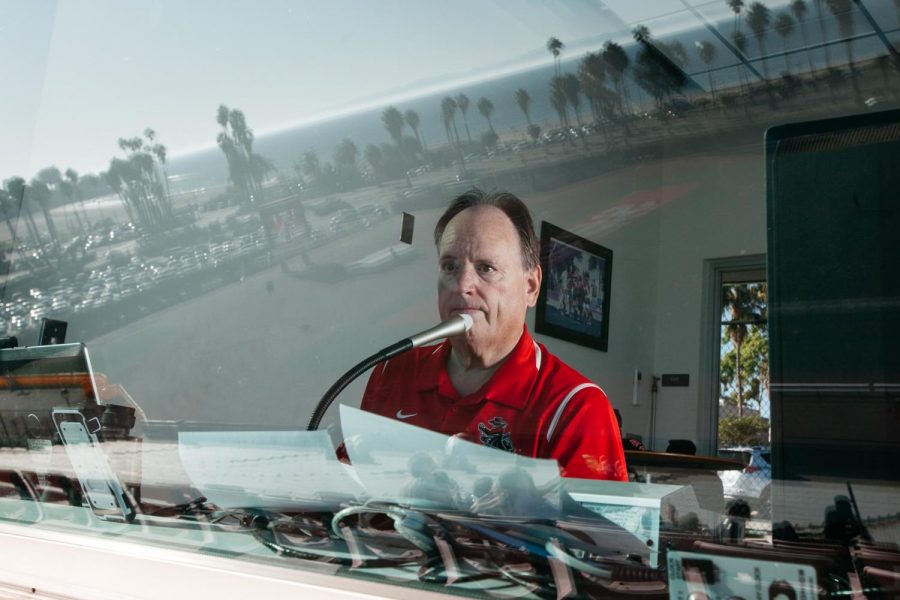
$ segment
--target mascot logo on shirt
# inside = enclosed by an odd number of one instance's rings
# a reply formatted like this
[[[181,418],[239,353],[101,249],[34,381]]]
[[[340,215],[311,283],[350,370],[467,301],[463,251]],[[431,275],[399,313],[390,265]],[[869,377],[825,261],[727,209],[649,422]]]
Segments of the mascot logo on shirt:
[[[497,415],[489,420],[487,426],[483,422],[478,424],[478,428],[480,433],[480,441],[485,446],[511,452],[516,452],[511,440],[510,434],[507,430],[507,422]]]

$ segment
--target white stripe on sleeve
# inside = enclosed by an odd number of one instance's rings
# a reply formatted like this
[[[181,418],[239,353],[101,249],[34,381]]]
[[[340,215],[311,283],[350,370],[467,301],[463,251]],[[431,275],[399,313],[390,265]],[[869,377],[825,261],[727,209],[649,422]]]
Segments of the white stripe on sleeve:
[[[547,441],[550,441],[562,415],[571,399],[581,390],[592,387],[602,391],[600,387],[592,383],[583,383],[572,389],[566,396],[558,408],[550,424],[547,434]]]

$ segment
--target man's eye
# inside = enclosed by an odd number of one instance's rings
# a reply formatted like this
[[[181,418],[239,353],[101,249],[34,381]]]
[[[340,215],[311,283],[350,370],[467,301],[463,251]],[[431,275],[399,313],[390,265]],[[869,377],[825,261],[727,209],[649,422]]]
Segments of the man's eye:
[[[487,274],[492,273],[496,270],[493,266],[487,264],[483,264],[478,267],[480,272]]]
[[[442,263],[441,266],[441,271],[444,272],[452,272],[456,269],[456,265],[453,263]]]

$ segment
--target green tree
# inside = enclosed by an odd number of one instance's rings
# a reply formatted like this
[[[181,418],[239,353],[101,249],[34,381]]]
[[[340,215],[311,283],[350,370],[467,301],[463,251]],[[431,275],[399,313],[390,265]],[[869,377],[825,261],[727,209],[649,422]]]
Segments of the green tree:
[[[769,79],[767,64],[767,54],[765,46],[765,40],[771,20],[771,16],[770,9],[760,2],[753,2],[749,7],[747,12],[746,21],[757,42],[759,49],[761,62],[765,79]]]
[[[470,105],[470,99],[463,93],[461,93],[456,96],[455,101],[464,121],[464,124],[467,136],[467,142],[471,145],[472,141],[467,121],[467,111]]]
[[[792,67],[788,50],[788,39],[794,31],[795,22],[789,13],[783,12],[778,14],[774,21],[773,26],[776,32],[782,39],[784,54],[786,72],[789,73],[792,71]]]
[[[768,352],[764,343],[765,337],[759,324],[767,319],[767,285],[761,284],[736,284],[723,286],[723,315],[722,336],[723,344],[730,343],[731,348],[720,360],[720,375],[723,385],[729,385],[732,391],[730,395],[737,408],[738,416],[742,416],[747,398],[759,399],[759,394],[768,384]],[[752,354],[745,356],[744,344],[752,340]]]
[[[546,47],[553,57],[554,63],[554,73],[555,77],[560,77],[560,54],[565,45],[557,37],[550,37],[546,43]]]
[[[768,437],[768,422],[758,415],[754,414],[740,417],[726,417],[720,420],[718,433],[720,446],[748,446],[766,444]]]

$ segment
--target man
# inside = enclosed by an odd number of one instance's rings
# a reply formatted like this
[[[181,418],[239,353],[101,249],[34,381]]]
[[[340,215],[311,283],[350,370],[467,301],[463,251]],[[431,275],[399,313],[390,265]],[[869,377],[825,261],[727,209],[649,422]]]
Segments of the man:
[[[438,283],[438,307],[442,321],[462,312],[470,315],[475,323],[470,331],[435,346],[419,348],[375,367],[361,403],[363,409],[449,435],[527,456],[557,459],[564,476],[627,481],[625,460],[612,408],[603,391],[534,341],[525,327],[526,310],[536,304],[542,276],[539,260],[539,246],[528,210],[520,200],[509,193],[486,194],[474,189],[455,199],[438,221],[434,234],[439,256]]]

